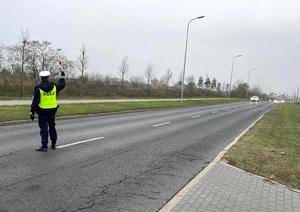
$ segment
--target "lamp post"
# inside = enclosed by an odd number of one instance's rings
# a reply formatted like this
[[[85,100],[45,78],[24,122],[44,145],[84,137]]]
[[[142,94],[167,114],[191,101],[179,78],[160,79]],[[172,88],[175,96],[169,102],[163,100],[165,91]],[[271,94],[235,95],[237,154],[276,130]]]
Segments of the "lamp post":
[[[255,68],[251,68],[253,69],[249,69],[248,75],[248,79],[247,82],[248,88],[246,94],[246,100],[248,97],[250,86],[249,81],[250,83],[250,76],[251,72],[255,70]]]
[[[183,69],[182,77],[181,86],[181,102],[183,101],[183,97],[184,83],[185,72],[186,60],[187,53],[188,43],[188,42],[189,26],[192,21],[198,19],[204,18],[204,16],[201,16],[194,18],[190,20],[189,21],[187,25],[186,41],[185,46],[184,62]]]
[[[263,77],[259,77],[257,80],[257,89],[258,87],[257,95],[259,96],[260,91],[262,95],[263,93]]]
[[[297,86],[296,99],[296,103],[298,103],[299,99],[299,91],[300,85]]]
[[[233,70],[235,59],[235,58],[243,56],[240,54],[235,56],[234,55],[232,62],[231,75],[230,79],[230,83],[229,98],[231,97],[232,80]]]

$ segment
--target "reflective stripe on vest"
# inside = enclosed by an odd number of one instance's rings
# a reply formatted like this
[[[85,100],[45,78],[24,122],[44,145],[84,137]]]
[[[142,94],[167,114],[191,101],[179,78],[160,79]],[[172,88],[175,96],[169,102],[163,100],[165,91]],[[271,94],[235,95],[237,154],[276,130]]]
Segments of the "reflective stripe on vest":
[[[43,90],[39,89],[40,91],[40,100],[39,107],[43,109],[50,109],[57,108],[56,95],[56,86],[54,85],[52,90],[48,92],[44,92]]]

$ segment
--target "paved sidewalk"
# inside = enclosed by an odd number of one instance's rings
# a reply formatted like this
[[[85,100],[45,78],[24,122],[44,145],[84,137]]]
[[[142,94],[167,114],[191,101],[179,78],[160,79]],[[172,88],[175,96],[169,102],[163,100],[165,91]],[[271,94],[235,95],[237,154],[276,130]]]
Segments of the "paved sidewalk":
[[[212,169],[197,182],[188,191],[176,204],[170,211],[190,211],[188,212],[197,211],[197,212],[204,211],[225,211],[240,212],[249,211],[254,212],[261,211],[263,212],[268,211],[273,212],[277,211],[300,212],[300,193],[289,189],[283,186],[266,181],[261,178],[226,164],[218,162]]]

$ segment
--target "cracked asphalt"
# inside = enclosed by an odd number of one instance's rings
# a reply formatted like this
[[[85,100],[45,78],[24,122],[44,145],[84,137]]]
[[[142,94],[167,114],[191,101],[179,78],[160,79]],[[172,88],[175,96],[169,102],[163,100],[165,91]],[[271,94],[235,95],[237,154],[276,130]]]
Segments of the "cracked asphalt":
[[[76,211],[157,211],[194,176],[201,170],[227,145],[240,133],[262,114],[273,106],[268,103],[262,103],[255,105],[251,105],[247,102],[239,103],[157,110],[62,120],[57,121],[58,137],[59,135],[58,145],[64,145],[87,140],[91,141],[63,148],[45,153],[35,152],[34,148],[39,146],[39,133],[37,123],[8,126],[0,126],[0,211],[63,211],[67,212]],[[103,136],[101,140],[91,139]]]

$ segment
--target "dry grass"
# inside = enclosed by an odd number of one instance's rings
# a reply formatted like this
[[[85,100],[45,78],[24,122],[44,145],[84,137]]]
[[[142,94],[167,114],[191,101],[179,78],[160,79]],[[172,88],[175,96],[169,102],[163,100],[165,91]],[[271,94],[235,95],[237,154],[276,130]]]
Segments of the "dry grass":
[[[278,182],[286,185],[292,188],[300,189],[300,105],[290,103],[277,105],[273,110],[266,114],[264,118],[245,134],[238,143],[231,148],[224,158],[226,160],[231,164],[245,170]]]

